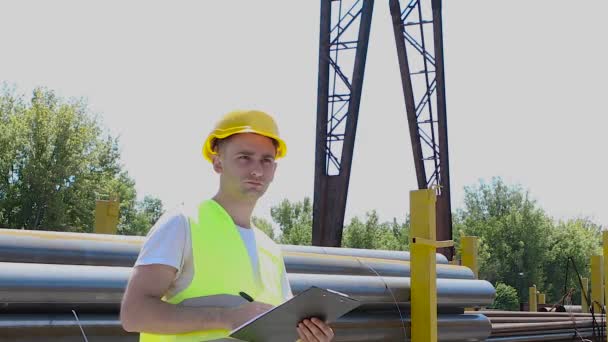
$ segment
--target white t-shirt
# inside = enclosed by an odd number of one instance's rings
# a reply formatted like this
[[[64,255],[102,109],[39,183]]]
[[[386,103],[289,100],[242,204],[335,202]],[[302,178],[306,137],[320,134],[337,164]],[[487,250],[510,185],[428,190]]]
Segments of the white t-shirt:
[[[184,289],[190,284],[193,278],[194,270],[192,255],[192,249],[189,219],[184,207],[163,215],[150,230],[134,266],[154,264],[160,264],[170,266],[177,270],[175,279],[165,294],[166,298],[171,298]],[[255,276],[259,276],[258,265],[258,256],[254,230],[237,226],[249,254]],[[283,291],[283,297],[287,300],[293,296],[285,271],[285,276],[282,281]]]

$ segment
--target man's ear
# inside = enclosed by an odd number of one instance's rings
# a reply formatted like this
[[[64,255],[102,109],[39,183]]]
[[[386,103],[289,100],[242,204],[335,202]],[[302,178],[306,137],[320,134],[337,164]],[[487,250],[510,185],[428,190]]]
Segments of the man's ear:
[[[214,171],[219,174],[221,174],[223,171],[223,167],[221,159],[219,155],[220,154],[214,154],[212,157],[212,162]]]
[[[278,164],[275,160],[273,163],[273,167],[272,176],[270,180],[271,181],[275,180],[274,179],[275,174]]]

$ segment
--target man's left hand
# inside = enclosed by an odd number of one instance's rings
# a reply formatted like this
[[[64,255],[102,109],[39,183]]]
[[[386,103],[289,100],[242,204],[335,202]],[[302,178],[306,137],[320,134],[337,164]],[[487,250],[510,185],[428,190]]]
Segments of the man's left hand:
[[[328,342],[332,340],[334,336],[333,330],[324,322],[316,318],[302,320],[302,322],[298,324],[297,331],[302,342]]]

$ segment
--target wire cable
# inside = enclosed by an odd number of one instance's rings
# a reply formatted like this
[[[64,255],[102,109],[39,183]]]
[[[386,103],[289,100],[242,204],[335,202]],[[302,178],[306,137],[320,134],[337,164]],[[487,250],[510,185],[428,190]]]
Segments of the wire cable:
[[[399,307],[399,305],[393,292],[388,285],[384,279],[373,267],[357,257],[356,259],[363,265],[368,267],[375,275],[381,279],[384,284],[385,288],[389,291],[399,314],[400,320],[403,330],[405,339],[407,340],[407,326],[406,328],[404,317]]]
[[[581,290],[583,298],[585,299],[585,303],[589,308],[590,314],[591,312],[592,318],[593,338],[596,339],[596,327],[597,329],[597,337],[600,341],[604,341],[604,329],[605,311],[602,304],[601,306],[598,302],[594,302],[601,308],[602,314],[602,326],[599,326],[597,322],[594,310],[595,305],[589,300],[588,294]],[[577,276],[581,289],[583,289],[582,278],[571,255],[568,258],[572,264]]]
[[[72,312],[76,319],[78,325],[80,329],[83,336],[85,342],[88,342],[87,336],[86,335],[81,324],[77,315],[75,311],[76,310],[72,310]]]

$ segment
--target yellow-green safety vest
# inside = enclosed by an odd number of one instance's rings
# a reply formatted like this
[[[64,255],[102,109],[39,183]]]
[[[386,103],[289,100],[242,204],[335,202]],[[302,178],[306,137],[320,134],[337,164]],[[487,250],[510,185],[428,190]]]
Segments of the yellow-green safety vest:
[[[188,303],[206,303],[210,306],[218,306],[217,300],[232,299],[236,297],[242,302],[239,292],[245,292],[257,301],[277,306],[283,302],[282,289],[282,281],[284,277],[284,267],[280,247],[261,231],[253,227],[258,255],[258,267],[260,274],[256,278],[247,249],[235,224],[227,212],[216,201],[208,200],[201,203],[198,209],[198,217],[189,217],[191,235],[194,276],[189,286],[169,299],[163,297],[162,300],[173,304]],[[173,335],[144,333],[140,333],[140,342],[197,342],[226,338],[230,335],[228,330],[205,330]]]

